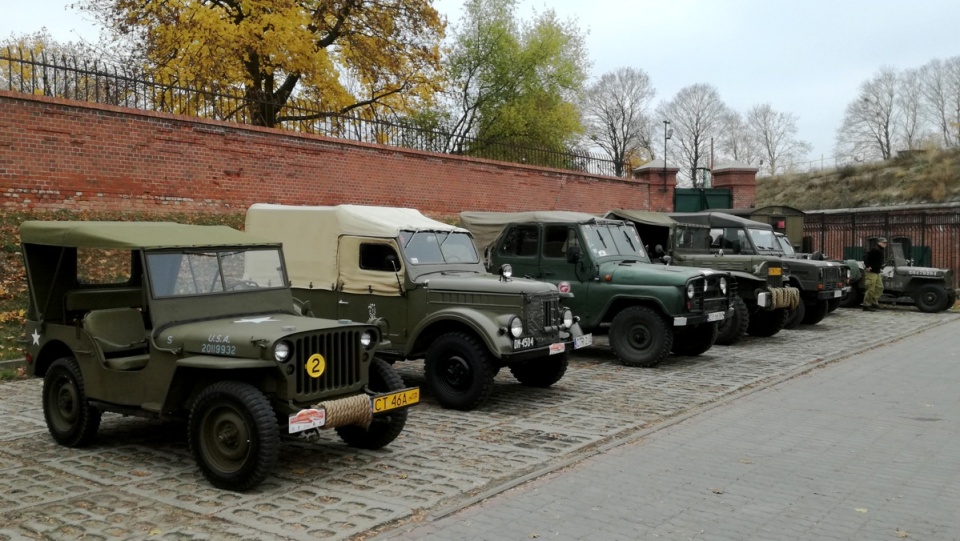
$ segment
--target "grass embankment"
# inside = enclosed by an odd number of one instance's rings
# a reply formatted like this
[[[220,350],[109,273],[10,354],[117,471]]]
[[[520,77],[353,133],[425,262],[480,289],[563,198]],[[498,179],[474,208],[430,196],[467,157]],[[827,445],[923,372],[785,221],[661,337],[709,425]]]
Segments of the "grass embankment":
[[[190,224],[225,225],[240,229],[243,223],[243,213],[221,214],[188,214],[180,213],[158,214],[110,212],[97,213],[89,212],[75,213],[63,211],[53,213],[45,212],[25,212],[13,211],[0,214],[0,361],[23,358],[23,350],[20,341],[24,335],[24,317],[27,306],[27,285],[22,255],[20,250],[19,227],[22,222],[28,220],[109,220],[132,221],[171,221]],[[16,370],[0,368],[0,380],[17,377]]]

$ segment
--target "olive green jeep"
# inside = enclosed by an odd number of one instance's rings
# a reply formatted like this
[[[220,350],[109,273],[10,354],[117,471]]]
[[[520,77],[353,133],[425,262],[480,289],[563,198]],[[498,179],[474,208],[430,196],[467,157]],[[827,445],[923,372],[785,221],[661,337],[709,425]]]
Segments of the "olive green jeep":
[[[283,243],[295,295],[317,312],[377,324],[384,337],[377,354],[391,361],[423,358],[427,386],[440,406],[468,411],[481,405],[492,394],[494,377],[502,367],[509,367],[514,377],[523,385],[545,388],[559,381],[567,370],[567,352],[591,344],[592,335],[583,335],[571,311],[561,305],[557,287],[549,283],[512,278],[510,271],[494,275],[485,270],[467,230],[428,218],[415,209],[355,205],[321,206],[295,206],[255,204],[246,211],[246,231]]]
[[[24,342],[28,374],[44,378],[42,402],[47,428],[58,443],[72,448],[89,444],[97,433],[103,412],[186,421],[190,448],[203,475],[216,487],[234,490],[252,489],[270,473],[278,458],[281,436],[317,441],[321,429],[333,428],[351,446],[376,450],[394,440],[406,424],[406,407],[419,401],[419,389],[407,387],[390,365],[374,356],[381,332],[373,325],[302,317],[291,293],[280,246],[223,226],[196,226],[157,222],[27,222],[20,229],[29,293]]]

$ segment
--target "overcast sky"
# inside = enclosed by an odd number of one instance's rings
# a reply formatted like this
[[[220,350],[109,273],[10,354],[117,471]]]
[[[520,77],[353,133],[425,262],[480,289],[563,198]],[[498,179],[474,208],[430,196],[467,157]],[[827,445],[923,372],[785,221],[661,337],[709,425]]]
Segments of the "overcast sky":
[[[518,17],[529,20],[534,12],[553,8],[561,19],[572,19],[587,35],[587,45],[594,77],[627,65],[648,72],[657,91],[655,102],[673,97],[681,88],[701,82],[715,86],[726,104],[742,113],[755,104],[770,103],[774,110],[796,114],[801,138],[813,145],[810,160],[832,159],[835,136],[847,104],[857,96],[859,86],[885,65],[899,70],[921,66],[933,59],[960,56],[960,0],[659,0],[520,0]],[[73,0],[5,0],[0,17],[0,39],[47,28],[57,41],[96,40],[99,30],[79,12],[67,7]],[[435,7],[453,23],[460,19],[463,0],[434,0]]]

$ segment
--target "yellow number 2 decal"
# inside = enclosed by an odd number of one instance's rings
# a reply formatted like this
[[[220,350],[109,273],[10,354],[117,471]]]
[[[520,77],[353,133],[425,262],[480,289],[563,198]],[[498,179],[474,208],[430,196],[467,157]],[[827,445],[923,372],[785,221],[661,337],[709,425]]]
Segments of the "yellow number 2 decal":
[[[321,354],[317,353],[308,358],[305,368],[309,376],[316,378],[320,377],[323,373],[325,369],[325,359]]]

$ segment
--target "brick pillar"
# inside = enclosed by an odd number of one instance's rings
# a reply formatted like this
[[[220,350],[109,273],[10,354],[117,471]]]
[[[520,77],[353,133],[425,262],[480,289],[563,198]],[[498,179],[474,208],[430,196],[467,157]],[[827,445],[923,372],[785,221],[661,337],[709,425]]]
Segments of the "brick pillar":
[[[731,190],[732,198],[731,208],[746,208],[753,207],[755,203],[756,183],[756,176],[758,168],[738,162],[728,162],[715,167],[711,172],[711,183],[713,188],[727,188]]]
[[[672,212],[674,208],[674,193],[677,182],[678,167],[671,165],[667,162],[665,167],[664,160],[654,160],[633,170],[633,177],[646,187],[648,204],[648,210],[663,212]]]

